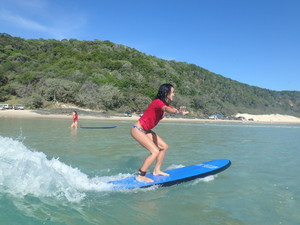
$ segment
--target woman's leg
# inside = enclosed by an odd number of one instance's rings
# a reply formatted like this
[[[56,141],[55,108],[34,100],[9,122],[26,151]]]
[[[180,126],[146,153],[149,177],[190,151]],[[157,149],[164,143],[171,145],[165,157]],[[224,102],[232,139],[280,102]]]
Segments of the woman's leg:
[[[155,175],[162,175],[166,176],[170,175],[166,173],[161,171],[161,166],[164,160],[168,147],[167,143],[165,143],[163,139],[155,133],[153,131],[151,134],[150,132],[151,138],[155,144],[159,149],[160,150],[158,155],[156,159],[156,164],[153,173]]]
[[[158,147],[153,141],[150,134],[146,134],[139,130],[135,128],[131,128],[131,133],[132,137],[150,152],[150,153],[146,158],[141,168],[140,169],[141,171],[146,172],[148,169],[157,158],[160,152]],[[153,182],[153,180],[145,176],[138,175],[138,178],[147,182]]]

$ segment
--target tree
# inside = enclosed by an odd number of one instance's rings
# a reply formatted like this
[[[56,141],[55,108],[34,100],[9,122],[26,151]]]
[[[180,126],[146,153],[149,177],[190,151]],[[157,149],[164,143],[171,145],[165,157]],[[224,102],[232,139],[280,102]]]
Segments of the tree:
[[[123,96],[119,90],[119,89],[111,85],[102,85],[98,90],[98,94],[100,105],[103,106],[105,110],[111,110],[117,108],[118,108],[122,105],[123,101]]]
[[[88,81],[84,83],[80,89],[76,99],[78,104],[91,108],[95,109],[99,109],[110,110],[118,108],[123,104],[123,96],[119,90],[119,89],[111,85],[106,85],[100,86],[90,81]]]
[[[75,98],[77,94],[80,85],[79,84],[75,82],[62,79],[52,79],[50,78],[41,83],[40,92],[43,97],[47,100],[57,102],[55,101],[75,103]]]
[[[99,87],[98,85],[90,81],[86,81],[80,88],[75,100],[76,100],[76,103],[81,106],[86,107],[93,109],[99,109],[98,106],[99,105],[98,100],[98,95],[97,91]]]

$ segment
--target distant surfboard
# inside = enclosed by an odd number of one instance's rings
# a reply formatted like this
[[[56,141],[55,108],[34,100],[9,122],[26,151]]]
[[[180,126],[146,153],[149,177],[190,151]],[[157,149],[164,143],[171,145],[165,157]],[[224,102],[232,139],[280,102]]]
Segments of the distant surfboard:
[[[81,127],[79,128],[86,129],[106,129],[115,128],[118,126],[103,126],[101,127]]]
[[[113,189],[127,189],[142,188],[146,188],[152,186],[158,186],[162,187],[169,186],[181,183],[190,181],[198,178],[202,178],[219,173],[228,168],[231,164],[230,160],[226,159],[221,159],[197,164],[183,167],[165,171],[169,176],[154,175],[150,173],[145,175],[155,181],[150,183],[137,180],[135,175],[119,180],[110,181],[109,183],[114,185]]]

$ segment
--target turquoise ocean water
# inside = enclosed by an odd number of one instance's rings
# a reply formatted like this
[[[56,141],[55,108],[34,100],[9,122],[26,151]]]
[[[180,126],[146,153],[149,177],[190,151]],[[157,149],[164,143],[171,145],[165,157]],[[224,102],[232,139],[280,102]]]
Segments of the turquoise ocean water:
[[[76,131],[69,128],[71,121],[60,119],[20,119],[0,118],[0,225],[49,224],[53,225],[126,224],[134,225],[163,224],[191,224],[208,225],[219,224],[238,225],[259,224],[263,225],[284,224],[295,225],[300,223],[300,178],[300,125],[273,125],[233,123],[214,123],[162,122],[154,129],[169,145],[169,150],[162,169],[169,169],[222,158],[230,159],[232,163],[231,167],[217,175],[165,188],[153,188],[138,190],[114,191],[106,181],[117,179],[133,173],[137,170],[148,153],[133,140],[128,132],[133,122],[80,120],[81,126],[118,126],[117,128],[104,130],[90,130],[80,129]]]

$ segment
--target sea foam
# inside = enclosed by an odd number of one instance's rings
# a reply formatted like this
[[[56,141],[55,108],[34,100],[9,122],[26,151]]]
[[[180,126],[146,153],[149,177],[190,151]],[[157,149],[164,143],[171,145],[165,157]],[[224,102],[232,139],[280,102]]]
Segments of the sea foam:
[[[99,177],[89,178],[87,174],[82,173],[79,169],[69,166],[63,163],[57,158],[47,159],[47,157],[44,153],[35,151],[28,148],[20,141],[5,137],[0,137],[0,192],[4,193],[8,193],[15,196],[22,197],[26,195],[30,195],[38,197],[46,197],[65,198],[69,201],[81,201],[86,195],[86,191],[107,191],[112,190],[112,185],[107,182],[105,182],[111,178]]]

